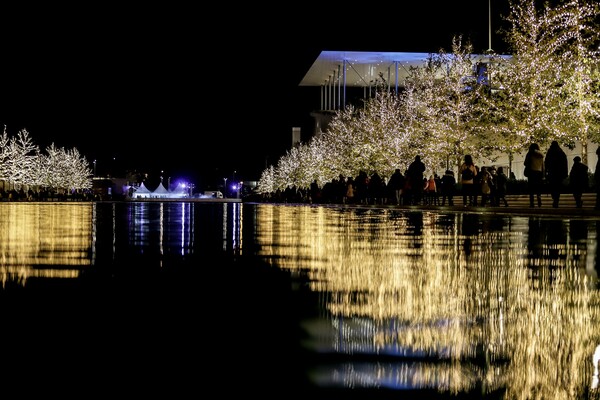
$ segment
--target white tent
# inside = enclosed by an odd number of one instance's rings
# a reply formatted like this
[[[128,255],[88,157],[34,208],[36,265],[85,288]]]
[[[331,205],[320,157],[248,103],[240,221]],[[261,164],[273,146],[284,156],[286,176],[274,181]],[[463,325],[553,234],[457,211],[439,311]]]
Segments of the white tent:
[[[188,190],[182,185],[178,186],[175,190],[171,191],[167,190],[161,182],[155,190],[151,191],[142,182],[139,187],[132,187],[133,192],[131,196],[132,199],[147,198],[184,198],[188,197]]]
[[[166,198],[170,197],[169,191],[163,186],[162,181],[155,190],[151,193],[151,197],[156,198]]]
[[[147,198],[151,197],[152,192],[145,186],[143,182],[142,182],[138,188],[134,188],[133,196],[131,197],[136,198]]]

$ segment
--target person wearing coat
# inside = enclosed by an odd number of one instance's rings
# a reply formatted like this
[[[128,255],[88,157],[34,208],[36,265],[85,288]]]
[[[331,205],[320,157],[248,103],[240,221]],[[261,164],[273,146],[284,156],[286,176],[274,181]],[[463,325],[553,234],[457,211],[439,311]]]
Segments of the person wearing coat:
[[[455,194],[456,190],[456,180],[453,170],[447,169],[441,179],[441,189],[442,199],[441,204],[443,207],[446,203],[446,198],[448,201],[448,205],[453,207],[454,203],[454,199],[453,198]]]
[[[423,196],[424,188],[423,181],[424,177],[424,173],[426,169],[425,165],[421,159],[420,155],[416,155],[414,160],[409,165],[405,177],[409,182],[411,190],[411,204],[415,205],[420,204]]]
[[[553,202],[552,206],[556,208],[558,207],[561,193],[563,188],[563,182],[567,177],[569,173],[568,167],[568,163],[566,154],[559,145],[557,140],[551,142],[551,144],[548,150],[547,150],[544,162],[546,178]]]
[[[538,143],[531,143],[524,159],[525,175],[528,179],[528,184],[530,203],[530,207],[534,207],[534,198],[537,198],[538,207],[542,206],[541,194],[542,190],[543,180],[545,172],[544,155],[540,150]]]
[[[581,157],[577,156],[573,159],[574,163],[569,174],[569,185],[576,203],[576,208],[582,208],[583,204],[582,198],[582,194],[588,189],[589,182],[588,175],[588,169],[587,165],[582,164]]]
[[[396,168],[394,172],[390,177],[387,186],[391,192],[392,198],[396,205],[402,205],[403,191],[405,184],[405,178],[400,169]]]
[[[468,154],[464,156],[464,161],[459,168],[460,183],[461,183],[463,198],[463,206],[477,206],[477,196],[478,192],[475,184],[475,180],[479,171],[473,160],[472,155]]]

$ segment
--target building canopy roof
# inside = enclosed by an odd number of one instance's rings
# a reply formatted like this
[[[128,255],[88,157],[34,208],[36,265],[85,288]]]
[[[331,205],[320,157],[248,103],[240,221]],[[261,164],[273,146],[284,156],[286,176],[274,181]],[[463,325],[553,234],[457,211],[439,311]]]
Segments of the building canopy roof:
[[[367,87],[372,86],[377,82],[381,82],[382,77],[390,86],[401,86],[408,75],[410,68],[421,66],[425,63],[431,53],[401,52],[367,52],[345,51],[322,51],[312,65],[298,86],[327,86],[338,83],[342,86],[349,87]],[[472,55],[477,59],[484,60],[489,56],[483,55]],[[502,58],[510,58],[510,56],[503,55]]]
[[[398,71],[398,82],[403,81],[406,77],[410,66],[422,66],[430,53],[382,52],[326,51],[322,51],[304,77],[299,86],[320,86],[327,85],[332,81],[343,75],[345,69],[345,85],[349,87],[367,87],[382,76],[392,84],[396,81],[396,71]]]

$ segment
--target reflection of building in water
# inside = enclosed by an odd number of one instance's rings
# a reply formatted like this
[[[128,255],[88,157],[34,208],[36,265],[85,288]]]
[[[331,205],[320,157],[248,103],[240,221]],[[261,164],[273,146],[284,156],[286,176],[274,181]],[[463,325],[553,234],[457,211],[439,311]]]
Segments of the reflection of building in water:
[[[372,210],[301,207],[277,207],[259,206],[256,218],[259,254],[272,264],[291,272],[319,294],[323,314],[315,321],[308,321],[304,327],[309,334],[309,347],[315,351],[343,355],[346,360],[367,355],[371,363],[357,373],[358,362],[350,362],[326,369],[315,379],[332,384],[339,382],[354,386],[384,384],[400,388],[414,385],[453,391],[468,391],[478,384],[483,392],[505,389],[508,398],[528,398],[532,392],[541,398],[576,398],[587,389],[593,372],[589,361],[599,337],[597,323],[600,319],[600,302],[595,275],[589,275],[588,243],[596,238],[594,221],[584,226],[589,235],[569,235],[570,221],[533,221],[525,217],[507,217],[488,215],[469,216],[469,223],[464,224],[465,214],[442,215],[424,212],[417,231],[411,226],[415,216],[392,210]],[[411,358],[417,361],[412,368],[402,364]],[[469,253],[464,248],[464,240],[469,240]],[[430,360],[449,360],[444,365]],[[473,373],[463,374],[465,368]]]
[[[128,204],[130,219],[127,231],[131,245],[141,248],[148,248],[157,249],[159,254],[175,253],[182,255],[190,253],[193,247],[195,230],[194,222],[194,204],[189,202],[167,203],[157,203],[137,202]],[[115,238],[118,232],[113,232]]]
[[[92,244],[92,203],[13,203],[0,203],[0,269],[0,279],[4,285],[10,280],[24,285],[29,278],[74,278],[79,276],[81,268],[91,264],[90,255]]]
[[[159,255],[177,255],[182,256],[193,252],[202,246],[214,246],[214,241],[223,241],[216,246],[221,247],[225,251],[238,249],[241,243],[242,209],[242,203],[219,203],[205,204],[190,202],[128,202],[124,203],[114,203],[111,207],[125,207],[128,215],[127,227],[120,227],[121,221],[113,221],[120,212],[112,211],[113,228],[110,234],[114,242],[126,241],[129,251],[150,254],[155,252]],[[204,221],[204,225],[196,227],[197,220]],[[216,230],[212,231],[214,221]]]

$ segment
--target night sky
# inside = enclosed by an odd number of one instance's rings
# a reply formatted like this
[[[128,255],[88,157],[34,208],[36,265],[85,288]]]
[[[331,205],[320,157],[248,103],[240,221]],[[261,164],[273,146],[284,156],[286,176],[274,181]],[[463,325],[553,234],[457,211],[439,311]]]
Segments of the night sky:
[[[459,0],[450,2],[415,2],[372,3],[339,9],[339,3],[286,5],[285,10],[253,4],[239,6],[229,3],[208,7],[167,3],[135,7],[92,4],[33,6],[0,10],[0,122],[12,136],[25,128],[42,150],[53,142],[57,147],[76,148],[91,164],[96,159],[98,174],[130,169],[192,178],[201,186],[208,187],[235,173],[238,179],[257,180],[265,166],[274,163],[292,144],[292,127],[301,126],[304,140],[312,132],[313,122],[309,113],[319,105],[318,89],[299,87],[299,83],[322,50],[437,52],[441,47],[450,51],[453,34],[461,34],[473,42],[475,52],[484,52],[488,47],[488,0]],[[492,0],[492,48],[502,53],[505,49],[497,30],[508,10],[508,0]]]

